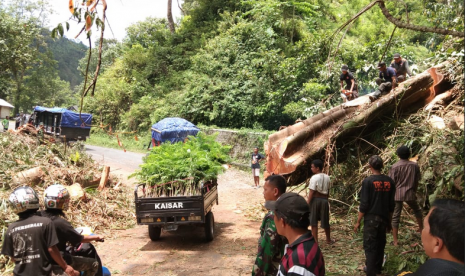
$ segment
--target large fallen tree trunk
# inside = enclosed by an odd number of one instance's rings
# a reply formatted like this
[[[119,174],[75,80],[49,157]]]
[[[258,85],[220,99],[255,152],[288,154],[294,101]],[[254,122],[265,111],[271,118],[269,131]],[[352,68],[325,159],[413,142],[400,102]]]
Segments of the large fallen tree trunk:
[[[270,135],[264,146],[267,157],[265,176],[272,174],[280,174],[286,176],[289,186],[300,184],[311,176],[309,162],[313,159],[319,157],[329,143],[335,139],[347,137],[362,127],[367,126],[378,118],[387,114],[400,114],[414,106],[424,106],[443,90],[442,86],[443,75],[437,72],[444,64],[440,64],[402,83],[395,89],[388,94],[371,103],[368,95],[362,96],[354,100],[338,106]]]

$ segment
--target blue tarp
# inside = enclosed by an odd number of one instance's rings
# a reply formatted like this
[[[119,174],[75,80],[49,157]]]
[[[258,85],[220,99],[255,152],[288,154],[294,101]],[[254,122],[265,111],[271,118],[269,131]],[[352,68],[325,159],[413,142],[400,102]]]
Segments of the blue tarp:
[[[152,125],[152,138],[156,141],[161,141],[162,143],[166,141],[170,141],[172,143],[184,141],[187,136],[191,135],[195,136],[199,132],[199,128],[190,122],[181,118],[174,117],[170,118],[166,118],[162,120],[157,123]]]
[[[89,129],[92,121],[92,115],[85,113],[81,113],[81,119],[79,113],[74,112],[64,108],[47,108],[39,106],[36,106],[34,109],[35,112],[43,112],[58,113],[62,114],[59,127],[80,128]]]

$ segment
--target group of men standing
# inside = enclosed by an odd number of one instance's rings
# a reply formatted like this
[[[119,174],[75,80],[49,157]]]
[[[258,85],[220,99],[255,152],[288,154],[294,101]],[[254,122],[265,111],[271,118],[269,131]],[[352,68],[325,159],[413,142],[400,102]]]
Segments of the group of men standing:
[[[397,84],[406,80],[406,76],[412,76],[412,72],[406,59],[402,58],[400,54],[396,53],[393,57],[390,67],[387,67],[385,62],[378,63],[377,67],[379,71],[379,76],[376,80],[378,87],[373,94],[369,96],[372,101],[376,100],[382,95],[387,94],[390,90],[395,88]],[[349,72],[349,67],[344,64],[341,68],[340,82],[341,96],[344,102],[357,98],[359,94],[358,91],[358,86],[352,73]]]
[[[382,174],[383,160],[377,154],[369,158],[368,163],[371,175],[363,180],[360,195],[360,205],[357,219],[353,230],[358,233],[363,218],[363,244],[366,260],[364,270],[368,276],[381,275],[386,241],[386,234],[392,230],[393,236],[393,245],[398,246],[399,223],[404,201],[414,210],[425,251],[430,258],[416,273],[404,272],[398,275],[423,275],[428,276],[451,275],[464,275],[464,233],[465,207],[462,201],[449,199],[437,200],[423,221],[422,212],[416,200],[416,195],[420,174],[419,165],[409,160],[411,152],[407,146],[400,146],[396,152],[400,160],[391,167],[388,175]],[[329,204],[328,199],[331,185],[329,176],[323,172],[324,162],[318,159],[312,161],[310,167],[313,174],[310,180],[307,200],[296,193],[286,193],[286,180],[281,175],[272,175],[266,178],[263,188],[265,207],[269,210],[261,224],[258,251],[252,274],[256,276],[265,275],[325,275],[325,264],[318,240],[318,220],[324,230],[327,245],[337,241],[331,238],[329,222]]]

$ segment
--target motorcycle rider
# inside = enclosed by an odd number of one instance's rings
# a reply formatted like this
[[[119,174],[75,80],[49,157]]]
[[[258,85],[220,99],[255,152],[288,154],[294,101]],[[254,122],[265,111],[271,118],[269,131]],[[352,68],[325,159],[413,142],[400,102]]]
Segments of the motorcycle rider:
[[[65,261],[62,257],[57,247],[58,241],[57,235],[52,222],[49,218],[37,216],[37,212],[39,208],[39,199],[36,192],[30,186],[23,186],[15,189],[9,197],[9,202],[15,213],[19,216],[19,220],[10,224],[4,238],[1,254],[10,256],[11,261],[15,263],[13,274],[19,276],[35,275],[38,276],[49,276],[52,269],[52,261],[55,261],[67,275],[72,276],[79,275],[79,272],[74,270],[71,266],[67,265]]]
[[[45,209],[42,213],[42,216],[47,217],[51,219],[55,227],[59,241],[57,245],[58,249],[63,254],[65,259],[74,269],[84,272],[83,276],[88,276],[101,275],[101,263],[95,258],[91,258],[71,255],[67,250],[67,242],[69,242],[73,247],[82,243],[88,243],[92,241],[100,241],[105,238],[101,235],[92,235],[84,236],[77,232],[66,219],[66,216],[63,211],[67,209],[69,205],[70,196],[69,193],[65,187],[59,184],[54,184],[47,188],[44,193],[44,201]]]

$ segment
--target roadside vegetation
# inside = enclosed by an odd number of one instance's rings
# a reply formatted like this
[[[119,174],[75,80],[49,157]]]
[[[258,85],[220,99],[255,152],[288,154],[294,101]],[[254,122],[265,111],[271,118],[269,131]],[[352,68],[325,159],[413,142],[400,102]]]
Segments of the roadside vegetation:
[[[417,196],[425,212],[436,197],[451,197],[463,199],[464,167],[464,149],[463,126],[453,125],[455,117],[463,117],[464,102],[463,37],[409,29],[397,28],[387,20],[379,5],[375,5],[352,22],[347,21],[372,2],[368,0],[335,1],[315,0],[282,1],[278,0],[184,0],[183,15],[177,22],[156,18],[146,18],[128,27],[125,41],[103,40],[100,74],[94,93],[83,98],[83,111],[94,115],[94,125],[89,144],[145,153],[150,139],[149,131],[152,124],[166,117],[182,117],[207,130],[214,127],[239,130],[238,140],[231,143],[262,147],[267,135],[279,129],[322,112],[341,103],[339,92],[340,65],[346,64],[356,77],[361,94],[374,91],[378,61],[390,62],[394,53],[399,53],[408,60],[415,74],[447,60],[446,70],[450,73],[451,98],[427,111],[421,107],[403,116],[395,114],[377,119],[377,124],[349,141],[333,141],[323,156],[331,164],[329,172],[335,184],[331,192],[334,209],[333,223],[338,224],[341,231],[351,232],[359,201],[358,193],[362,179],[368,175],[367,160],[370,155],[379,154],[385,162],[385,174],[397,158],[394,151],[402,144],[410,146],[423,175]],[[25,109],[35,105],[78,105],[77,96],[69,87],[82,79],[71,77],[67,83],[57,71],[56,60],[42,45],[46,40],[41,30],[41,6],[32,1],[23,1],[29,8],[22,13],[19,4],[7,6],[1,2],[0,41],[9,41],[10,47],[0,55],[0,96]],[[17,142],[7,133],[1,136],[0,143],[5,148],[0,154],[9,155],[0,171],[1,191],[0,213],[7,218],[0,227],[15,217],[6,208],[6,196],[15,185],[11,180],[14,173],[37,166],[50,168],[61,162],[81,172],[97,172],[88,168],[95,166],[80,149],[65,149],[56,145],[32,147],[25,143],[16,149],[6,149]],[[402,3],[398,1],[380,1],[394,17],[418,26],[433,27],[464,33],[463,1],[407,0]],[[90,201],[78,201],[70,214],[79,223],[86,217],[99,217],[95,227],[124,228],[135,225],[130,212],[120,210],[133,209],[129,200],[120,190],[110,190],[106,195],[89,188]],[[403,270],[414,270],[426,260],[412,215],[406,209],[402,218],[399,247],[387,246],[388,259],[384,273],[391,275]],[[362,250],[361,237],[350,233],[352,247],[328,257],[336,270],[333,275],[359,273],[356,266],[346,255]],[[89,52],[79,63],[79,71],[92,79],[99,63],[98,48],[94,48],[88,65]],[[48,175],[36,186],[40,191],[45,185],[72,179],[72,175],[57,178]],[[445,128],[433,127],[429,121],[434,115],[444,119]],[[246,164],[250,154],[244,151],[232,157]],[[260,220],[261,206],[253,206],[250,216]],[[76,84],[76,91],[82,91],[85,83]],[[247,132],[257,132],[266,134],[251,137]],[[60,71],[68,70],[59,65]]]

